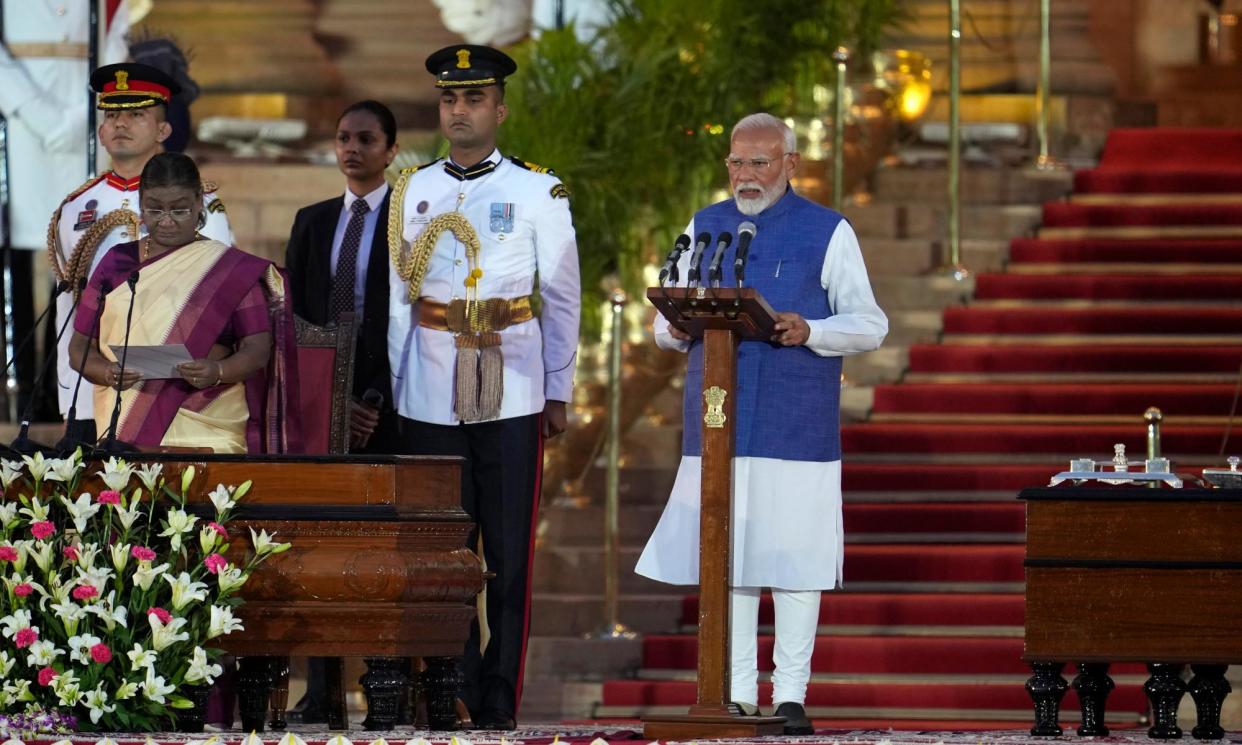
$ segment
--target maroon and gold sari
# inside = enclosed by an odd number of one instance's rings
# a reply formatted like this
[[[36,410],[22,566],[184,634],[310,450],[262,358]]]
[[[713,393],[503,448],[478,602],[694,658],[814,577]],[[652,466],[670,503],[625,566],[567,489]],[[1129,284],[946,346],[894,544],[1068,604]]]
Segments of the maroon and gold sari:
[[[116,360],[108,345],[122,346],[127,314],[134,303],[129,345],[184,344],[194,359],[205,359],[216,344],[233,349],[241,338],[269,330],[275,341],[269,365],[242,382],[198,389],[179,378],[145,380],[121,394],[121,412],[116,439],[141,447],[209,447],[218,452],[281,453],[302,452],[294,396],[297,389],[295,337],[283,277],[272,263],[215,241],[200,240],[141,263],[136,242],[115,246],[95,270],[78,310],[74,328],[85,336],[98,338],[101,353],[109,359]],[[97,431],[106,433],[116,399],[116,390],[109,387],[95,386]],[[97,333],[92,328],[105,282],[110,287]],[[140,274],[133,293],[125,281],[136,271]]]

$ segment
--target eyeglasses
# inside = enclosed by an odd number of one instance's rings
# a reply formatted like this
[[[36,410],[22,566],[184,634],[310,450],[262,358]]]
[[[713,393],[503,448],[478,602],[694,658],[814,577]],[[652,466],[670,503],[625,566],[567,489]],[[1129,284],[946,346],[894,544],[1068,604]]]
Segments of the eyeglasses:
[[[737,171],[747,165],[754,170],[761,173],[766,172],[776,161],[766,158],[745,159],[733,156],[731,156],[723,160],[729,171]],[[783,156],[792,155],[796,153],[786,152]]]
[[[153,225],[157,224],[166,218],[170,218],[176,222],[183,222],[188,220],[192,214],[192,208],[178,208],[170,210],[142,209],[142,215],[145,221]]]

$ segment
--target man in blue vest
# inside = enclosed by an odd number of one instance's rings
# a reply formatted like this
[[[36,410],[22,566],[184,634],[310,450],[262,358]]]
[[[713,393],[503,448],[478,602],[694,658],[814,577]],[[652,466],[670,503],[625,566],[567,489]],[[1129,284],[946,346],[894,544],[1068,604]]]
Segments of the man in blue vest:
[[[888,331],[887,319],[875,302],[855,233],[841,214],[798,196],[789,185],[799,160],[794,133],[782,121],[765,112],[744,117],[733,129],[726,165],[734,198],[706,207],[695,215],[686,234],[736,232],[743,221],[755,224],[744,283],[759,290],[781,318],[773,339],[743,341],[738,352],[732,551],[732,699],[740,713],[752,715],[758,712],[757,653],[758,609],[762,587],[773,589],[776,628],[772,700],[776,715],[786,717],[785,734],[813,734],[804,706],[819,615],[821,591],[839,587],[843,560],[839,404],[842,355],[877,349]],[[658,317],[654,329],[659,347],[689,352],[684,401],[683,455],[669,502],[635,569],[638,573],[666,583],[696,585],[699,579],[698,548],[701,448],[700,435],[703,346]],[[687,277],[688,252],[679,275]],[[723,263],[734,263],[731,249]]]

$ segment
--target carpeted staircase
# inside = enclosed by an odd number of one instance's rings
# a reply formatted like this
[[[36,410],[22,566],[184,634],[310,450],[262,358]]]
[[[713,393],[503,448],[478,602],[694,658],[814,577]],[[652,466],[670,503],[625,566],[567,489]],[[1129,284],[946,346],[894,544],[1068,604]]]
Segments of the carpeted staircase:
[[[973,301],[946,309],[938,343],[913,344],[903,380],[876,386],[871,416],[843,428],[846,549],[844,590],[824,595],[807,704],[820,725],[943,729],[1020,727],[1031,720],[1022,655],[1023,506],[1013,498],[1022,487],[1044,484],[1073,457],[1108,458],[1119,441],[1137,459],[1144,451],[1142,412],[1153,404],[1165,411],[1164,449],[1182,472],[1223,460],[1218,455],[1242,356],[1242,152],[1242,132],[1158,130],[1115,130],[1096,169],[1078,174],[1069,200],[1044,205],[1042,226],[1034,237],[1013,239],[1004,271],[979,274]],[[696,597],[681,600],[679,634],[645,636],[634,678],[605,682],[596,717],[630,717],[682,710],[694,700]],[[1146,709],[1140,665],[1118,665],[1107,719],[1114,725],[1136,724]],[[1064,703],[1063,723],[1075,721],[1077,702],[1071,690]],[[760,643],[761,670],[770,670],[771,636]],[[761,633],[771,633],[771,603],[765,598]],[[658,513],[658,505],[646,505],[646,522]]]

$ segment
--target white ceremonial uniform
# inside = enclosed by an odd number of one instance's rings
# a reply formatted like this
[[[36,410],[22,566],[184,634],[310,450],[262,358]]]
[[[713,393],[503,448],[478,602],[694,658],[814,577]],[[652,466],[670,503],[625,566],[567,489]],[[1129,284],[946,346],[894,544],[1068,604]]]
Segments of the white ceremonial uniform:
[[[129,210],[137,219],[139,210],[139,178],[126,180],[109,171],[91,182],[86,188],[63,203],[56,226],[56,244],[63,262],[67,262],[77,248],[82,235],[94,224],[116,210]],[[62,416],[67,415],[80,374],[70,366],[69,344],[73,333],[74,300],[72,291],[57,296],[56,317],[57,331],[66,328],[57,345],[58,400]],[[205,226],[199,231],[205,236],[232,246],[233,236],[223,204],[214,190],[204,194],[204,214],[208,217]],[[140,227],[140,235],[133,235],[127,226],[113,229],[101,237],[93,257],[87,279],[112,247],[146,235],[145,227]],[[82,384],[85,390],[78,395],[75,419],[94,419],[94,408],[89,381]]]
[[[839,461],[822,462],[792,461],[755,457],[734,457],[733,465],[732,569],[734,587],[777,587],[789,590],[820,590],[836,588],[842,580],[843,538]],[[846,221],[840,221],[828,243],[820,281],[835,315],[826,319],[806,319],[811,332],[806,347],[821,357],[838,356],[877,349],[888,331],[887,318],[875,301],[855,233]],[[698,585],[699,579],[698,545],[701,457],[683,455],[669,501],[636,566],[636,573],[670,584]],[[658,314],[653,325],[658,346],[686,352],[691,344],[672,338],[667,321]],[[684,253],[679,267],[683,285],[689,262],[689,252]],[[692,221],[686,235],[695,235]]]
[[[12,0],[3,4],[4,43],[0,45],[0,111],[10,124],[8,148],[11,204],[9,212],[13,247],[36,251],[46,246],[46,218],[63,198],[88,176],[86,158],[88,107],[91,103],[87,50],[90,3],[86,0]],[[129,53],[121,34],[108,34],[100,48],[100,66],[125,60]]]
[[[402,219],[403,250],[438,215],[459,209],[476,229],[480,239],[478,297],[509,299],[531,295],[538,276],[541,311],[537,319],[507,327],[499,332],[504,362],[502,402],[497,420],[542,413],[546,400],[570,401],[578,337],[580,292],[577,250],[567,195],[557,176],[518,166],[495,150],[485,161],[496,164],[494,170],[475,179],[458,180],[447,172],[440,160],[411,173],[399,211],[394,194],[393,219]],[[454,425],[460,423],[454,411],[454,377],[456,354],[454,333],[419,326],[420,304],[409,300],[406,282],[398,276],[390,261],[390,316],[388,340],[394,399],[400,416],[429,424]],[[465,246],[446,230],[438,239],[418,295],[442,304],[465,296],[464,280],[470,275]]]

